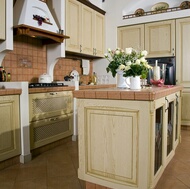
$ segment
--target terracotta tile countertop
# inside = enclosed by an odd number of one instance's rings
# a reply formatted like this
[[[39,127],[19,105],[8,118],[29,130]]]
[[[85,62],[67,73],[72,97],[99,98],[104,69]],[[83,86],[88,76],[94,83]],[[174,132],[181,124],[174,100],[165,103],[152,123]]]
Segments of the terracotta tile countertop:
[[[110,99],[129,100],[142,100],[149,101],[158,99],[171,94],[182,90],[184,88],[181,86],[176,86],[168,86],[158,87],[154,86],[150,88],[138,90],[123,89],[114,87],[110,88],[106,88],[90,89],[86,89],[82,90],[74,91],[73,92],[74,97],[78,98],[95,99]]]
[[[23,92],[22,91],[21,89],[14,89],[8,88],[10,89],[0,89],[0,96],[11,95],[19,95]]]

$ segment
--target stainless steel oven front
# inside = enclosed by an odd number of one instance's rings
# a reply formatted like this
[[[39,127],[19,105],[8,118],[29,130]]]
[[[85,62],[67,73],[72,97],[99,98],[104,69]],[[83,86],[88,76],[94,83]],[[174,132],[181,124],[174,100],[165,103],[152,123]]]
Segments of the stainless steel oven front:
[[[29,111],[30,129],[31,145],[31,149],[34,149],[53,142],[59,140],[68,136],[72,135],[73,131],[73,98],[72,91],[63,91],[59,92],[40,93],[30,94],[29,97]]]

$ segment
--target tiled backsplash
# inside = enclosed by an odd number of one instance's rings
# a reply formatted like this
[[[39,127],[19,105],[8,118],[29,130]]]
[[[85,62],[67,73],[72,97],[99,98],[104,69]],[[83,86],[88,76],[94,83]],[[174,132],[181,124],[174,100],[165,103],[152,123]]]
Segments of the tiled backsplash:
[[[38,79],[40,75],[47,72],[46,46],[42,44],[41,40],[28,37],[24,36],[19,36],[14,38],[14,47],[13,51],[8,52],[3,61],[2,65],[5,69],[7,73],[11,73],[11,81],[19,81],[38,82]],[[74,69],[78,71],[80,75],[81,80],[86,84],[90,81],[90,76],[85,76],[81,75],[82,73],[81,61],[79,60],[75,60],[71,59],[61,58],[56,64],[54,68],[54,80],[56,80],[63,81],[65,76],[70,74],[70,72]],[[90,75],[92,74],[92,62],[91,64]]]

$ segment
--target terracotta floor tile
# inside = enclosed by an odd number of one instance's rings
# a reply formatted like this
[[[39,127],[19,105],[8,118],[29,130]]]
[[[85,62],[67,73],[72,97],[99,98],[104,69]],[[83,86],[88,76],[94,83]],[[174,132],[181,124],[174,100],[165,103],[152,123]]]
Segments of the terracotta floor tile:
[[[81,189],[81,186],[79,181],[77,177],[78,176],[68,176],[66,177],[52,177],[48,179],[48,189]]]
[[[47,187],[47,183],[46,178],[36,178],[38,179],[34,179],[23,181],[15,182],[14,187],[14,189],[25,189],[23,188],[30,189],[48,189]]]

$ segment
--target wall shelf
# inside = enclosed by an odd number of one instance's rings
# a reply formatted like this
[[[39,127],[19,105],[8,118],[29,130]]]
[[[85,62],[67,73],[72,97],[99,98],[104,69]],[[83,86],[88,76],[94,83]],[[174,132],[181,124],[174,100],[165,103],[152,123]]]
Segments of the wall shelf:
[[[157,11],[150,11],[144,12],[144,14],[140,16],[135,14],[124,15],[123,18],[123,19],[127,19],[140,17],[145,16],[158,14],[162,13],[166,13],[171,12],[183,10],[190,9],[190,7],[189,7],[185,9],[181,9],[181,7],[173,7],[171,8],[165,9]]]

